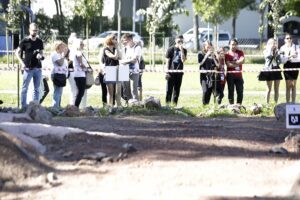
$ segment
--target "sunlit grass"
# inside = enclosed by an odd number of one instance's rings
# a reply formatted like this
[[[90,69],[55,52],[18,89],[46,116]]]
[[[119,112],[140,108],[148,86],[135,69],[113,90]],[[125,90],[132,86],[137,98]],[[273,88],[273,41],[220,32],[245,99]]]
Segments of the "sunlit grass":
[[[210,103],[210,108],[204,107],[202,105],[202,93],[200,85],[199,76],[199,72],[186,72],[183,77],[181,92],[178,104],[178,107],[183,107],[183,111],[192,116],[196,116],[200,114],[214,109],[214,100],[212,95]],[[249,107],[256,103],[265,105],[263,111],[263,115],[268,116],[273,114],[273,108],[274,104],[267,106],[265,98],[266,83],[258,81],[257,76],[259,72],[250,72],[248,73],[244,73],[244,98],[243,105]],[[0,97],[5,103],[1,106],[10,107],[17,107],[17,71],[0,71]],[[166,82],[164,73],[155,73],[145,72],[143,75],[143,96],[153,96],[159,98],[161,101],[162,105],[165,105],[165,100]],[[95,107],[102,107],[101,96],[101,86],[94,86],[88,90],[88,105]],[[66,106],[69,102],[70,90],[68,84],[64,89],[62,100],[62,106]],[[53,88],[51,80],[49,82],[50,92],[43,103],[43,105],[49,107],[52,103]],[[281,80],[280,87],[279,103],[285,102],[285,82]],[[244,70],[260,70],[263,66],[260,64],[244,64]],[[225,87],[225,96],[222,103],[224,104],[228,104],[227,95],[227,87]],[[184,68],[197,70],[199,66],[195,65],[188,65]],[[162,70],[164,66],[157,65],[155,69]],[[221,115],[227,115],[225,110],[218,114]],[[22,77],[20,74],[20,87],[22,82]],[[299,80],[296,87],[300,89]],[[299,102],[300,98],[298,95],[296,101]],[[273,97],[273,92],[271,95],[271,100]]]

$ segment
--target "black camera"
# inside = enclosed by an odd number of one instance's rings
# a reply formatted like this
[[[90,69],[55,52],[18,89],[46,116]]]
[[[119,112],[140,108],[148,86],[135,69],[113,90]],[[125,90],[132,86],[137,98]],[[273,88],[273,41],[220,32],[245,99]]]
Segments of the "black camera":
[[[35,57],[40,60],[44,60],[44,56],[40,56],[42,57],[38,58],[37,55],[40,54],[40,50],[38,49],[33,51],[33,56]]]

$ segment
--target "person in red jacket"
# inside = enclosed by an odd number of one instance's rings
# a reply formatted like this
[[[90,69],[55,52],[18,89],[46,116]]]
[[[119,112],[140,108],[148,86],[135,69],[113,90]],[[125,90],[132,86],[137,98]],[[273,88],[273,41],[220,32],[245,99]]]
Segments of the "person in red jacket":
[[[238,41],[235,39],[231,39],[229,43],[230,50],[226,53],[225,58],[227,69],[227,77],[228,95],[228,99],[230,104],[234,104],[234,88],[236,88],[237,96],[237,104],[242,104],[243,99],[244,81],[242,75],[242,64],[244,63],[245,59],[243,51],[239,50],[238,47]]]

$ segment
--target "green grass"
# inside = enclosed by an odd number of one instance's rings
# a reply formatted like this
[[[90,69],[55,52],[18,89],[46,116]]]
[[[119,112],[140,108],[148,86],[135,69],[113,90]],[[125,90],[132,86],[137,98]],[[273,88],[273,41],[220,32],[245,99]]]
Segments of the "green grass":
[[[214,116],[215,114],[223,116],[232,115],[226,111],[216,111],[210,115],[207,114],[208,111],[214,109],[213,96],[209,107],[203,107],[201,102],[202,94],[199,81],[199,73],[197,72],[192,73],[186,72],[183,77],[183,79],[178,106],[183,107],[182,111],[192,116],[197,116],[202,113],[206,114],[206,116]],[[259,72],[251,72],[247,73],[244,73],[244,98],[243,105],[249,107],[253,105],[253,103],[259,103],[265,105],[265,97],[266,83],[258,81],[257,76]],[[0,71],[0,99],[4,101],[3,107],[17,107],[17,71]],[[143,76],[143,88],[144,96],[155,96],[161,100],[162,105],[165,105],[165,98],[166,82],[164,78],[164,73],[155,73],[145,72]],[[88,90],[88,105],[95,107],[102,107],[101,96],[101,86],[94,86]],[[64,88],[62,100],[62,106],[66,106],[69,102],[70,90],[68,86]],[[53,90],[52,82],[49,80],[50,92],[42,105],[51,106]],[[281,80],[280,87],[280,92],[279,103],[285,102],[285,82]],[[262,64],[244,64],[244,70],[258,70],[262,68]],[[273,105],[264,107],[262,116],[266,116],[273,115]],[[228,104],[227,95],[227,87],[225,87],[225,96],[222,103],[224,104]],[[198,69],[198,65],[186,65],[185,69]],[[300,90],[298,93],[296,101],[300,102]],[[157,64],[156,69],[162,69],[163,67]],[[20,88],[22,81],[22,77],[20,74]],[[300,88],[300,84],[298,80],[297,88]],[[248,115],[251,113],[244,113]],[[273,99],[273,93],[271,97]]]

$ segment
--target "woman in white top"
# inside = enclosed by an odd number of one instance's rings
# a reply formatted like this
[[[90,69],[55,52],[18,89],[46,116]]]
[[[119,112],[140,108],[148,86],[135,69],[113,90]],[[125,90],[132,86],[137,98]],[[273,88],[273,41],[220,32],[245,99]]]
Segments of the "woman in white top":
[[[261,71],[258,77],[259,81],[266,81],[267,86],[267,90],[266,99],[268,104],[270,100],[271,89],[274,81],[274,100],[276,104],[278,102],[279,94],[279,90],[280,80],[282,80],[282,76],[280,71]],[[275,38],[270,38],[267,43],[266,47],[263,53],[264,53],[265,63],[263,70],[269,70],[280,69],[279,65],[280,65],[281,62],[279,53],[277,45],[277,42],[273,39]]]
[[[284,69],[299,68],[299,61],[300,63],[299,56],[300,52],[299,48],[300,47],[292,43],[292,37],[290,34],[286,34],[285,37],[285,44],[280,48],[281,56],[281,60],[284,64]],[[299,72],[298,70],[295,70],[291,71],[284,71],[284,75],[286,82],[286,102],[290,102],[290,96],[292,96],[292,103],[295,103],[296,95],[296,84]]]
[[[51,75],[52,82],[54,74],[62,74],[66,76],[67,76],[68,71],[67,70],[67,61],[65,57],[67,49],[67,45],[63,42],[61,41],[57,41],[55,44],[54,48],[54,52],[52,52],[51,56],[51,60],[53,68]],[[63,90],[63,86],[58,86],[54,84],[53,102],[52,106],[55,108],[59,108],[61,105],[61,98]]]
[[[82,40],[80,39],[76,39],[74,46],[75,44],[76,52],[71,56],[74,58],[72,58],[74,70],[74,78],[77,88],[77,92],[76,96],[75,103],[74,105],[78,108],[86,91],[86,70],[88,66],[87,60],[86,59],[83,54],[83,49],[84,45]]]

